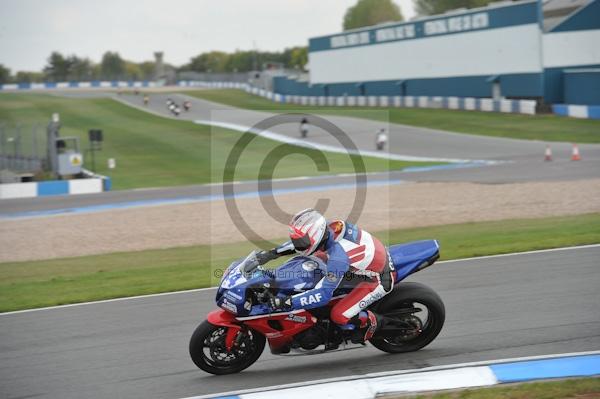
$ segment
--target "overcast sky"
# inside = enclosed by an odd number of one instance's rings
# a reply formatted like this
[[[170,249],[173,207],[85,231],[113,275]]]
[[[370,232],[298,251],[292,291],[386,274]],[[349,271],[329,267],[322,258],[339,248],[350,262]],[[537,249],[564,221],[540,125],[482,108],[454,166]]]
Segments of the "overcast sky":
[[[165,51],[165,61],[178,66],[188,62],[191,57],[205,51],[214,50],[232,51],[253,49],[253,42],[259,50],[281,50],[286,47],[307,44],[308,38],[340,31],[345,10],[357,0],[155,0],[0,0],[0,63],[13,70],[42,70],[51,51],[56,50],[66,55],[75,54],[98,62],[105,51],[118,51],[123,58],[138,62],[153,59],[153,51]],[[396,0],[406,19],[413,16],[412,0]]]

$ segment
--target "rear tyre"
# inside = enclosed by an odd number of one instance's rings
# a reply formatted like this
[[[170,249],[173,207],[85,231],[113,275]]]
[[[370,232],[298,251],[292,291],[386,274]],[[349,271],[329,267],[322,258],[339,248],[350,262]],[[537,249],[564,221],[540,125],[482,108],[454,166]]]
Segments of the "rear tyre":
[[[370,341],[376,348],[388,353],[400,353],[416,351],[424,347],[433,341],[441,331],[445,320],[445,308],[441,299],[435,291],[425,285],[411,282],[397,284],[392,292],[384,297],[374,310],[378,315],[392,317],[402,322],[404,326],[410,326],[404,331],[393,333],[386,333],[385,326],[381,330],[376,332]],[[411,309],[420,311],[410,312]],[[403,308],[407,312],[400,312]]]
[[[207,321],[203,321],[195,330],[190,340],[189,347],[190,356],[197,367],[211,374],[220,375],[238,373],[251,365],[259,358],[263,351],[266,339],[262,334],[247,328],[243,327],[238,334],[235,339],[234,347],[228,352],[225,342],[228,327],[218,326],[212,324]]]

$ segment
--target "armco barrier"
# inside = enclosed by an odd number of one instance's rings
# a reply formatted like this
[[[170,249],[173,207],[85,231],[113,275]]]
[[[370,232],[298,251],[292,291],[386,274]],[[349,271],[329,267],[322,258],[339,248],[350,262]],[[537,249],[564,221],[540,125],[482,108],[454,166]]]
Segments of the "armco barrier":
[[[88,82],[57,82],[35,83],[2,84],[0,84],[0,91],[40,90],[70,89],[83,88],[87,89],[92,88],[136,88],[155,87],[157,86],[155,82],[147,81],[92,81]]]
[[[493,112],[516,113],[534,115],[536,112],[536,101],[530,100],[495,100],[488,98],[470,98],[448,97],[432,96],[434,97],[422,96],[415,97],[411,96],[358,96],[322,97],[287,95],[281,95],[280,99],[276,102],[303,105],[319,105],[340,106],[405,107],[468,110],[488,112]],[[259,93],[250,88],[247,91],[252,94],[258,95],[270,99],[272,98],[272,93]]]
[[[244,399],[291,398],[302,398],[312,396],[318,391],[318,396],[334,399],[354,398],[359,399],[372,399],[382,395],[397,394],[405,394],[444,390],[483,387],[501,384],[558,378],[589,377],[600,375],[600,351],[593,352],[526,358],[434,367],[418,370],[398,371],[375,373],[360,377],[354,376],[344,378],[306,382],[279,386],[254,389],[243,391],[193,397],[188,399],[213,398]]]
[[[536,113],[536,100],[494,100],[490,98],[473,98],[430,96],[333,96],[325,97],[290,95],[275,93],[254,87],[246,83],[232,82],[213,82],[181,81],[177,84],[182,87],[229,88],[241,89],[251,94],[263,97],[272,101],[280,103],[316,106],[337,106],[341,107],[350,106],[391,107],[405,107],[447,109],[468,110],[488,112],[519,113],[532,115]]]
[[[35,182],[0,184],[0,199],[7,199],[24,198],[48,196],[58,195],[85,194],[97,193],[111,190],[111,179],[104,176],[97,175],[91,178]]]
[[[554,113],[558,115],[589,119],[600,119],[600,105],[594,105],[590,106],[586,105],[574,105],[560,104],[556,104],[552,106]]]

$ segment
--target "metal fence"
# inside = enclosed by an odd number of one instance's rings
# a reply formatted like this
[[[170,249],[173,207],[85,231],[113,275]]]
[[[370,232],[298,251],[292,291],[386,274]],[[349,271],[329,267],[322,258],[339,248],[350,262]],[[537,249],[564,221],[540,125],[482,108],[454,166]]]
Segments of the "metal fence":
[[[18,173],[36,173],[43,170],[46,163],[47,156],[46,151],[46,130],[45,125],[37,123],[32,125],[18,124],[13,124],[0,122],[0,170],[7,170]]]

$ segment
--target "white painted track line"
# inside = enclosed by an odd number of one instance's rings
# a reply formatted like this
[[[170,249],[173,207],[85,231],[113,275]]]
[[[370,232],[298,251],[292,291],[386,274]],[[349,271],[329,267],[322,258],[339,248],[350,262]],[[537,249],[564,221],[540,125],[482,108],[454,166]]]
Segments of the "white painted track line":
[[[57,309],[94,304],[98,304],[137,299],[156,297],[197,292],[208,290],[213,290],[217,287],[208,287],[196,289],[161,293],[126,297],[104,300],[86,302],[63,305],[39,308],[0,313],[0,316],[4,316],[25,313]],[[556,252],[600,247],[600,244],[591,244],[587,245],[555,248],[539,250],[511,253],[458,259],[436,262],[436,264],[443,264],[467,261],[485,259],[506,257],[531,254]]]

